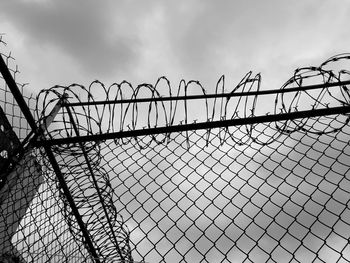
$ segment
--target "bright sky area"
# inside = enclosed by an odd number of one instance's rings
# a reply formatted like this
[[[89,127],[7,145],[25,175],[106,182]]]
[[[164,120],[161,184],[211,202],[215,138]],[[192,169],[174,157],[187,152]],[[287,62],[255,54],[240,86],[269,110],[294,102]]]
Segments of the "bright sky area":
[[[257,1],[249,0],[230,1],[188,0],[173,1],[165,0],[138,1],[132,0],[104,1],[82,0],[2,0],[0,11],[0,32],[6,34],[5,38],[21,70],[20,81],[31,84],[27,88],[36,94],[42,89],[51,87],[56,84],[65,85],[76,83],[87,85],[97,78],[108,85],[125,79],[136,85],[144,82],[155,83],[158,77],[166,75],[176,87],[182,78],[200,80],[207,91],[214,91],[216,82],[222,74],[226,75],[228,85],[235,86],[247,71],[251,70],[255,73],[262,73],[262,89],[279,88],[292,74],[295,68],[303,66],[318,65],[330,56],[350,50],[350,36],[347,31],[350,18],[350,6],[348,0],[331,1],[323,0],[286,1],[276,0]]]

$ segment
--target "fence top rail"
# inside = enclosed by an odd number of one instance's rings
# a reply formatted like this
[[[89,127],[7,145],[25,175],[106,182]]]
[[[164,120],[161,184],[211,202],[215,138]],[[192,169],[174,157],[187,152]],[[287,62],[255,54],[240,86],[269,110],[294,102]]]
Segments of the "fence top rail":
[[[350,114],[350,106],[344,106],[342,107],[336,107],[293,112],[258,116],[254,116],[247,118],[232,119],[216,121],[212,121],[169,126],[133,130],[91,135],[71,137],[52,139],[48,139],[36,142],[36,146],[51,145],[49,146],[92,141],[102,141],[106,140],[149,135],[153,135],[165,133],[181,132],[195,130],[213,129],[215,128],[236,126],[270,122],[274,122],[307,118],[339,114]],[[349,116],[345,122],[349,122]]]
[[[253,91],[239,92],[235,92],[207,94],[176,96],[163,97],[139,98],[124,99],[112,100],[90,101],[73,102],[65,101],[61,106],[71,106],[69,107],[86,106],[100,105],[117,104],[137,103],[148,102],[155,102],[170,101],[189,100],[206,99],[225,98],[238,97],[255,96],[268,95],[289,93],[293,92],[313,90],[334,87],[345,86],[350,84],[350,80],[346,80],[348,81],[331,82],[319,84],[301,86],[282,89],[259,90]]]

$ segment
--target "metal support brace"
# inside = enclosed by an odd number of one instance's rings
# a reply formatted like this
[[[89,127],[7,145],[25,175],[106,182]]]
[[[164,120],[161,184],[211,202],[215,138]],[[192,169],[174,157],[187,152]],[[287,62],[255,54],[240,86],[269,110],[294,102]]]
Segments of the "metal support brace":
[[[108,224],[114,239],[114,240],[118,241],[116,235],[113,230],[113,226],[110,220],[110,215],[109,215],[102,196],[101,191],[99,188],[95,175],[91,166],[91,164],[88,158],[88,156],[84,146],[82,142],[80,142],[79,145],[82,150],[86,164],[87,164],[90,174],[94,184],[94,188],[95,188],[97,192],[103,209],[106,217],[108,221]],[[74,120],[73,114],[72,113],[68,106],[66,108],[71,122],[74,130],[77,136],[80,136],[78,127],[77,126]],[[122,263],[126,262],[123,254],[118,244],[117,245],[117,250],[122,262]]]
[[[69,203],[73,213],[81,230],[85,240],[88,251],[90,252],[96,263],[100,263],[97,253],[94,247],[89,233],[76,206],[73,198],[72,197],[68,187],[64,179],[64,177],[59,168],[59,166],[50,146],[44,144],[44,147],[47,155],[54,171],[55,172],[61,187],[64,192],[66,198]]]
[[[252,124],[253,123],[260,123],[284,121],[312,117],[340,114],[350,114],[350,106],[343,106],[341,107],[337,107],[321,109],[316,109],[304,111],[298,111],[294,112],[271,115],[256,116],[247,118],[223,120],[219,121],[215,121],[195,123],[180,125],[169,126],[137,130],[123,131],[110,133],[71,137],[47,140],[44,142],[37,141],[37,146],[42,146],[44,143],[50,145],[57,145],[75,143],[93,141],[101,141],[111,139],[116,139],[149,135],[162,134],[169,134],[175,132],[181,132],[194,130],[198,130],[219,128]]]
[[[62,189],[76,219],[84,238],[86,246],[91,255],[96,263],[100,263],[96,250],[93,244],[89,233],[84,222],[83,221],[81,216],[67,185],[65,181],[64,177],[59,168],[59,166],[50,146],[44,143],[44,148],[47,155],[54,171],[58,179],[60,186]],[[45,139],[43,135],[53,121],[56,116],[61,108],[63,103],[67,98],[66,94],[64,94],[57,103],[50,113],[44,120],[42,124],[40,125],[38,133],[39,133],[39,140],[45,142]]]
[[[59,105],[53,109],[49,117],[45,119],[43,124],[41,127],[37,127],[35,120],[19,89],[13,77],[1,55],[0,56],[0,71],[16,101],[32,130],[31,134],[34,134],[34,139],[31,140],[32,144],[36,138],[40,138],[44,145],[44,148],[60,184],[71,206],[74,215],[82,232],[89,251],[95,262],[99,263],[100,261],[93,245],[89,234],[84,224],[72,198],[63,176],[59,169],[59,167],[50,146],[46,144],[43,135],[48,126],[53,120],[55,116],[58,112],[61,106]],[[17,214],[19,216],[16,217],[10,222],[13,227],[9,230],[1,231],[2,224],[7,230],[9,222],[4,219],[0,224],[0,235],[5,235],[0,237],[0,243],[4,244],[11,243],[12,236],[13,236],[19,223],[23,217],[33,198],[37,189],[34,191],[28,186],[32,184],[21,179],[32,180],[34,185],[40,185],[41,179],[41,173],[38,173],[39,178],[31,177],[29,168],[29,174],[22,172],[20,172],[13,175],[18,176],[17,180],[23,180],[20,182],[16,183],[16,187],[19,183],[23,187],[27,184],[27,188],[22,188],[19,194],[14,196],[10,196],[11,191],[3,191],[0,195],[3,194],[2,201],[5,203],[4,199],[11,198],[16,200],[11,200],[11,205],[6,205],[6,210],[9,215]],[[28,201],[20,210],[16,210],[15,204],[23,202],[23,198]],[[28,198],[27,193],[28,191],[32,193],[34,192],[33,197]],[[2,215],[3,219],[5,216],[4,211]]]

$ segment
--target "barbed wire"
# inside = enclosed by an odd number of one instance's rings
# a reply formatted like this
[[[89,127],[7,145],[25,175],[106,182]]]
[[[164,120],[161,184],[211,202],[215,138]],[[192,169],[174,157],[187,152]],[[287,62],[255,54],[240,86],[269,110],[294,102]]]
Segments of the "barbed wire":
[[[135,87],[129,82],[114,83],[107,88],[101,81],[94,81],[87,87],[77,84],[66,86],[57,86],[41,91],[37,97],[37,109],[43,109],[38,117],[41,122],[62,97],[66,97],[62,110],[57,116],[47,132],[48,139],[61,138],[118,132],[143,128],[169,127],[182,120],[184,125],[197,121],[193,117],[195,111],[200,112],[201,121],[211,122],[219,120],[249,118],[257,116],[260,97],[268,95],[265,101],[272,98],[274,109],[273,114],[287,114],[304,110],[312,110],[349,105],[349,91],[344,81],[349,80],[349,71],[342,69],[334,71],[331,64],[350,60],[350,54],[341,54],[327,60],[317,67],[306,67],[295,70],[294,74],[279,90],[271,91],[261,90],[261,75],[248,72],[230,92],[226,92],[225,76],[220,77],[216,85],[214,94],[208,94],[201,83],[193,80],[189,81],[181,80],[175,92],[166,76],[160,77],[154,85],[145,83]],[[131,259],[130,232],[121,215],[116,208],[114,202],[117,198],[112,186],[108,173],[101,164],[104,160],[101,140],[52,146],[59,159],[60,167],[74,199],[101,258],[113,257],[123,260]],[[239,145],[254,143],[265,145],[272,143],[282,136],[298,131],[315,134],[325,134],[338,131],[348,124],[349,120],[348,114],[334,116],[308,117],[264,124],[255,123],[233,127],[222,127],[218,135],[221,143],[229,139]],[[168,144],[171,140],[171,133],[157,135],[151,135],[140,138],[136,137],[116,139],[110,143],[125,145],[131,142],[142,150],[153,144]],[[84,239],[74,219],[69,203],[61,192],[65,204],[64,209],[65,217],[73,236],[80,240]],[[186,130],[185,136],[188,147],[191,141],[190,136]],[[210,141],[211,129],[207,129],[206,142]],[[191,95],[193,90],[200,91],[195,95]],[[195,102],[189,100],[201,100]]]
[[[39,93],[37,100],[42,102],[36,106],[43,109],[38,119],[42,119],[64,94],[68,97],[66,105],[70,107],[74,115],[74,119],[79,128],[80,136],[159,127],[168,127],[178,124],[187,124],[200,121],[207,122],[247,118],[257,116],[256,112],[262,112],[256,107],[262,101],[266,104],[273,105],[273,114],[279,114],[349,105],[350,96],[348,87],[342,83],[350,80],[350,71],[343,68],[334,70],[336,63],[350,62],[350,54],[340,54],[325,61],[318,67],[313,66],[296,69],[292,77],[285,82],[279,90],[261,90],[261,75],[248,72],[242,79],[230,92],[226,92],[225,76],[221,76],[216,85],[214,94],[208,94],[203,85],[198,81],[193,80],[187,81],[181,80],[175,91],[168,78],[163,76],[158,79],[155,84],[143,83],[135,87],[129,82],[114,83],[108,87],[98,80],[92,82],[88,87],[78,84],[74,84],[67,86],[55,86]],[[336,131],[348,123],[348,115],[340,115],[342,126],[335,127],[319,124],[330,120],[327,116],[317,117],[307,117],[297,120],[293,119],[272,124],[269,139],[264,141],[253,133],[259,124],[250,124],[240,128],[241,136],[231,136],[236,129],[225,128],[221,135],[223,140],[230,138],[241,145],[251,141],[261,144],[267,144],[272,142],[281,135],[299,130],[312,133],[322,134]],[[63,110],[53,129],[47,134],[52,138],[62,138],[69,137],[74,134],[73,127],[67,119],[67,112]],[[140,148],[146,148],[153,142],[160,144],[169,142],[169,133],[162,136],[157,136],[150,135],[147,143],[138,141],[137,137],[129,138],[115,139],[116,144],[126,144],[135,139]],[[58,151],[71,150],[74,145],[60,145]],[[85,145],[86,149],[94,148],[95,142],[90,142]],[[193,91],[199,91],[195,96],[191,95]],[[75,147],[73,151],[80,151],[79,147]],[[199,115],[199,119],[195,119],[195,114]]]
[[[13,241],[16,246],[26,243],[21,255],[34,260],[47,258],[65,261],[72,259],[79,261],[134,262],[131,252],[140,258],[162,261],[174,256],[173,261],[190,261],[191,253],[207,262],[211,252],[221,256],[221,261],[230,260],[232,256],[225,247],[233,251],[245,261],[260,257],[277,262],[284,256],[299,261],[302,249],[307,248],[314,258],[325,261],[321,250],[332,249],[340,259],[349,260],[346,246],[348,223],[345,215],[348,211],[348,192],[343,186],[348,183],[348,166],[344,160],[349,156],[348,135],[349,114],[345,113],[319,116],[309,115],[302,118],[249,124],[196,131],[158,134],[102,141],[79,142],[52,146],[67,185],[99,257],[94,259],[83,246],[84,238],[65,194],[59,186],[51,165],[41,148],[32,153],[41,163],[48,190],[40,193],[29,212],[34,230],[27,239],[28,226],[20,226]],[[135,87],[127,81],[106,86],[101,81],[94,81],[87,87],[77,84],[53,87],[40,93],[37,98],[37,119],[43,124],[49,112],[63,96],[67,96],[62,109],[46,133],[47,140],[62,138],[174,126],[179,122],[185,125],[200,121],[207,122],[252,118],[261,114],[271,114],[261,109],[261,102],[272,105],[272,115],[288,114],[349,105],[349,72],[344,64],[350,60],[350,54],[341,54],[327,60],[317,67],[306,67],[295,70],[293,76],[278,90],[261,90],[261,75],[250,72],[228,93],[224,75],[218,80],[213,94],[209,94],[199,81],[181,81],[175,89],[166,77],[159,78],[155,84],[142,84]],[[292,220],[282,224],[266,210],[269,204],[278,205],[277,214],[290,213]],[[321,212],[311,211],[295,196],[302,195],[314,206],[320,205],[318,192],[323,192]],[[325,237],[316,226],[317,222],[328,228],[331,233],[341,239],[344,245],[332,245],[331,234]],[[282,243],[288,234],[297,239],[300,245],[293,249]],[[294,222],[306,226],[305,236],[293,235]],[[309,226],[304,219],[297,218],[302,210],[315,218]],[[280,200],[285,198],[301,209],[296,216],[294,210]],[[325,222],[321,217],[327,217],[327,213],[334,215],[337,223]],[[247,226],[260,228],[263,234],[251,233]],[[312,242],[316,238],[324,241],[318,248],[314,248]],[[21,192],[26,185],[16,184],[15,193]],[[277,244],[266,246],[262,244],[268,239]],[[324,143],[318,135],[324,135],[330,143]],[[235,227],[240,230],[229,234],[229,227]],[[281,231],[268,230],[270,226],[279,227]],[[7,63],[13,60],[11,54],[6,54]],[[191,222],[187,229],[181,218]],[[304,161],[311,167],[305,174]],[[329,166],[320,172],[318,165]],[[326,190],[321,182],[331,184]],[[198,235],[190,230],[192,226],[197,229]],[[218,213],[206,211],[221,208]],[[202,209],[199,216],[193,210]],[[202,238],[207,241],[204,247],[201,243]],[[40,253],[32,251],[41,246]],[[18,67],[11,71],[16,76]],[[248,248],[247,238],[253,244]],[[59,224],[50,221],[52,216]],[[337,207],[338,212],[333,212],[333,207]],[[226,146],[219,147],[218,141]],[[261,145],[255,149],[254,143]],[[11,107],[16,107],[12,100]],[[241,145],[248,146],[242,150]]]
[[[308,101],[309,106],[313,110],[321,108],[327,108],[337,106],[342,106],[349,105],[350,96],[348,86],[340,84],[336,89],[327,87],[328,84],[340,83],[350,79],[350,71],[346,69],[342,69],[334,70],[335,66],[334,63],[338,63],[344,61],[348,62],[350,58],[350,54],[341,54],[332,57],[323,62],[319,67],[305,67],[295,70],[294,74],[280,89],[287,91],[290,87],[302,87],[309,82],[325,84],[325,86],[315,90],[310,91],[306,90],[301,90],[297,92],[293,93],[293,97],[286,98],[285,93],[281,93],[276,97],[275,106],[275,115],[280,108],[280,112],[287,113],[294,111],[298,111],[301,107],[306,106],[302,104]],[[327,129],[318,127],[306,126],[308,119],[302,120],[291,120],[285,123],[285,126],[281,128],[281,131],[290,133],[296,130],[302,130],[311,133],[322,134],[334,132],[347,124],[348,120],[344,121],[342,126],[336,127],[331,127],[331,129]],[[320,122],[320,118],[318,118],[312,122]],[[329,118],[325,116],[324,118]]]

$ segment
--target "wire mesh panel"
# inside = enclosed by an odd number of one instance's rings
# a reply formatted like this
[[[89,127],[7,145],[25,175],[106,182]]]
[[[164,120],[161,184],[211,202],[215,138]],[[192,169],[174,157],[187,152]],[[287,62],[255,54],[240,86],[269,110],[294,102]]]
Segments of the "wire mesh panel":
[[[2,108],[6,116],[1,119],[1,135],[16,143],[6,143],[5,170],[1,171],[0,206],[0,260],[19,262],[344,262],[350,262],[349,161],[350,152],[349,139],[349,73],[345,64],[350,56],[345,54],[327,60],[319,66],[298,69],[280,90],[260,90],[260,75],[253,76],[251,71],[228,93],[224,76],[219,79],[214,94],[208,94],[198,81],[181,81],[177,90],[173,90],[168,79],[161,77],[154,85],[144,84],[134,87],[126,81],[106,87],[96,80],[88,88],[75,84],[68,87],[57,86],[41,92],[36,99],[36,128],[32,131],[4,81],[0,88]],[[13,77],[19,71],[11,69],[12,55],[1,53]],[[53,121],[51,113],[58,105],[60,109]],[[32,98],[27,98],[31,110]]]
[[[0,74],[0,195],[0,262],[66,262],[71,260],[77,262],[91,262],[90,255],[82,244],[76,242],[68,230],[67,224],[62,213],[62,203],[55,177],[49,170],[49,163],[45,163],[39,151],[29,144],[32,129],[21,110],[5,79]],[[7,67],[22,95],[32,114],[34,115],[36,104],[35,98],[25,94],[25,86],[16,80],[19,72],[11,52],[7,51],[6,44],[0,36],[0,43],[1,55]]]
[[[51,145],[70,192],[100,257],[107,261],[111,258],[149,262],[346,262],[350,259],[349,188],[349,109],[348,76],[346,70],[328,70],[329,65],[349,59],[348,54],[329,59],[320,66],[300,69],[277,91],[260,91],[260,77],[248,73],[232,92],[224,93],[224,78],[219,79],[215,95],[207,94],[199,82],[181,82],[178,91],[172,93],[168,79],[160,78],[155,85],[143,84],[135,88],[129,83],[114,84],[107,89],[101,82],[94,82],[87,88],[80,85],[65,87],[58,86],[42,93],[44,113],[63,96],[67,98],[62,110],[47,133],[47,140],[38,143]],[[272,114],[258,115],[259,108],[267,104],[274,106]],[[70,214],[69,202],[65,201],[65,218],[73,223],[77,222]],[[70,231],[78,240],[85,241],[78,229],[71,226]],[[196,87],[200,95],[189,95],[189,86]],[[192,99],[204,99],[204,103],[188,102]],[[202,119],[195,121],[193,117],[197,112]],[[266,99],[259,101],[266,94]]]
[[[136,150],[134,145],[116,146],[106,145],[102,163],[110,176],[112,185],[118,195],[116,203],[131,231],[130,239],[133,245],[135,259],[142,259],[148,262],[287,262],[291,261],[310,262],[316,259],[327,262],[337,259],[350,260],[348,204],[349,200],[349,172],[348,161],[350,150],[347,139],[350,131],[346,129],[336,134],[319,136],[310,136],[303,133],[294,133],[266,146],[253,145],[241,146],[232,141],[220,146],[220,141],[213,130],[209,146],[205,144],[205,133],[190,132],[190,148],[187,147],[185,134],[174,135],[174,140],[167,146],[161,145],[143,150]]]
[[[6,114],[9,121],[15,133],[21,142],[30,133],[30,127],[26,119],[20,109],[15,99],[2,75],[0,73],[0,105],[2,109]],[[7,45],[4,41],[2,35],[0,35],[0,53],[6,63],[8,68],[17,84],[18,87],[22,93],[24,99],[29,107],[34,114],[36,103],[35,98],[25,93],[25,88],[26,84],[23,84],[17,81],[18,76],[20,73],[14,58],[11,52],[7,50]]]
[[[286,262],[294,261],[311,262],[317,259],[321,261],[328,262],[338,259],[346,262],[350,260],[350,250],[348,239],[350,234],[349,215],[349,164],[350,149],[348,141],[350,131],[347,127],[338,132],[321,136],[298,132],[283,136],[275,142],[265,146],[255,144],[240,145],[228,139],[222,146],[216,131],[212,131],[210,144],[206,145],[206,132],[191,132],[189,136],[191,147],[187,147],[187,136],[182,133],[172,135],[172,142],[166,145],[159,145],[141,150],[135,144],[117,145],[111,142],[102,144],[100,166],[109,178],[111,186],[114,190],[114,204],[130,230],[130,240],[134,259],[149,262]],[[260,129],[264,130],[266,126],[262,125]],[[76,180],[73,176],[68,180]]]

